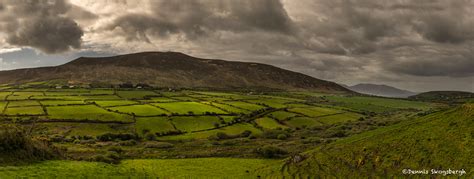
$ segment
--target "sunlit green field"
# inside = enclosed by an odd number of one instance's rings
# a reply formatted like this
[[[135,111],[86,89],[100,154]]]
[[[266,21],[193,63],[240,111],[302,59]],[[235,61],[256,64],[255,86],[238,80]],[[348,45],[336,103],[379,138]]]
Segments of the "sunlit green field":
[[[0,125],[16,124],[23,127],[33,137],[63,150],[64,155],[57,160],[17,166],[0,166],[0,178],[69,178],[73,177],[94,178],[123,176],[128,177],[177,178],[196,177],[215,178],[229,177],[234,178],[255,178],[254,170],[271,165],[279,164],[280,160],[267,160],[268,158],[281,159],[353,135],[411,119],[415,116],[423,115],[438,107],[432,103],[407,100],[337,94],[302,92],[268,92],[262,93],[179,90],[175,91],[152,89],[28,89],[5,88],[0,91]]]
[[[30,121],[36,118],[41,120],[37,122],[77,122],[71,125],[93,123],[116,123],[126,125],[130,124],[134,126],[133,130],[121,132],[138,133],[145,131],[150,131],[154,133],[161,133],[169,131],[183,131],[181,135],[165,136],[157,136],[165,139],[196,138],[203,138],[217,132],[237,131],[242,132],[246,130],[261,132],[265,130],[276,129],[310,127],[355,121],[367,115],[363,111],[382,112],[390,112],[404,110],[417,110],[421,111],[429,109],[433,106],[428,103],[404,100],[369,97],[348,97],[333,94],[292,92],[260,95],[234,92],[184,91],[173,92],[153,90],[84,89],[4,89],[0,94],[0,114],[3,118],[26,119]],[[69,133],[83,133],[81,127],[76,128],[72,127],[67,133],[60,133],[64,130],[48,130],[61,135],[69,135]],[[321,98],[324,102],[307,101],[308,98]],[[234,122],[234,118],[243,120]],[[239,131],[240,126],[246,126]]]
[[[199,159],[170,159],[138,160],[124,160],[118,165],[95,162],[65,161],[47,161],[25,166],[10,166],[4,167],[0,166],[0,178],[113,178],[120,177],[157,178],[248,178],[257,178],[253,171],[267,166],[277,164],[280,160],[256,159],[215,158],[203,158]]]

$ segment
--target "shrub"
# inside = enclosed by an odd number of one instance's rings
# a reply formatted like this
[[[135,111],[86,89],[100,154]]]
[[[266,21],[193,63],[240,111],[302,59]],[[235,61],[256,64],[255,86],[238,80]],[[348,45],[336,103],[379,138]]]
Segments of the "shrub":
[[[107,133],[97,136],[97,139],[101,141],[113,141],[118,140],[123,141],[130,140],[134,139],[135,140],[139,139],[138,135],[134,134],[126,133],[112,134],[114,133]]]
[[[287,139],[287,135],[285,134],[280,134],[276,137],[278,138],[276,139],[283,140]]]
[[[248,137],[253,133],[251,131],[247,130],[243,131],[240,135],[242,137]]]
[[[216,137],[219,139],[226,139],[230,138],[226,133],[222,132],[218,132],[217,134],[216,132]]]
[[[322,142],[323,140],[321,138],[317,137],[310,137],[301,141],[303,142],[301,143],[306,144],[318,144]]]
[[[145,136],[146,139],[150,141],[156,140],[156,135],[152,133],[147,133]]]
[[[0,129],[0,157],[0,163],[13,162],[17,163],[19,162],[28,161],[43,160],[57,158],[61,156],[61,151],[57,148],[53,146],[51,142],[44,138],[33,138],[27,135],[22,129],[15,126],[11,126],[6,129]]]
[[[163,149],[168,148],[172,148],[175,146],[171,143],[165,142],[148,142],[145,144],[145,148],[156,148]]]
[[[265,131],[264,131],[262,135],[264,137],[262,138],[273,139],[278,139],[278,136],[282,134],[288,136],[288,133],[286,131],[278,130],[267,130]]]
[[[277,158],[284,157],[287,153],[286,151],[278,147],[272,146],[265,146],[261,148],[258,148],[255,152],[265,158]]]

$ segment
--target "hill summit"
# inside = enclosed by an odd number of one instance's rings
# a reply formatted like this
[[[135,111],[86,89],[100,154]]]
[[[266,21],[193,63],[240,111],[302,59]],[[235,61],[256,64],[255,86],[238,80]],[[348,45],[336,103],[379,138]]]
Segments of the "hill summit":
[[[372,95],[379,96],[388,97],[405,98],[414,95],[418,94],[417,93],[406,90],[396,88],[391,86],[374,84],[368,84],[362,83],[364,84],[358,84],[353,86],[349,86],[348,89],[352,90],[359,93]]]
[[[121,55],[109,57],[100,57],[96,58],[86,57],[82,57],[60,66],[25,69],[20,69],[0,72],[0,84],[36,82],[56,80],[57,81],[64,81],[68,84],[97,84],[118,85],[124,83],[142,83],[157,87],[194,88],[253,89],[309,90],[314,91],[348,92],[350,91],[335,83],[318,79],[299,73],[286,70],[265,64],[196,58],[179,52],[144,52],[140,53]]]

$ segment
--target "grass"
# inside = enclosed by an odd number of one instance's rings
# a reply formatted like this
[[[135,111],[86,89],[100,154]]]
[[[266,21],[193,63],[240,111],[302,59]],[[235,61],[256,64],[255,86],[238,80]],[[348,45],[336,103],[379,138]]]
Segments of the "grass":
[[[264,97],[264,98],[253,100],[245,100],[248,102],[256,104],[258,103],[262,103],[274,108],[283,108],[287,107],[287,103],[293,102],[297,100],[295,100],[282,98],[272,98]]]
[[[14,92],[12,95],[8,96],[7,100],[24,100],[28,99],[32,96],[43,96],[43,93],[41,92]]]
[[[13,93],[11,92],[0,92],[0,101],[6,100],[6,97],[11,94]]]
[[[41,104],[46,106],[50,106],[67,105],[82,104],[86,104],[82,101],[70,101],[54,100],[46,100],[44,101],[40,101]]]
[[[169,114],[168,112],[162,109],[155,107],[151,105],[132,105],[128,106],[123,106],[107,108],[114,111],[118,111],[123,113],[134,114],[137,116],[151,116],[164,115]]]
[[[319,118],[318,117],[318,121],[324,123],[324,124],[328,124],[341,123],[351,121],[355,121],[364,116],[361,115],[356,113],[352,113],[349,112],[345,113],[339,114],[327,116]]]
[[[4,102],[0,101],[0,113],[3,112],[3,111],[7,105],[7,102]]]
[[[153,103],[153,105],[158,106],[167,110],[171,112],[172,113],[185,114],[189,114],[190,111],[194,114],[204,114],[207,112],[221,114],[225,114],[227,113],[219,109],[202,103],[196,102],[176,102],[174,103]]]
[[[178,140],[199,139],[206,139],[210,136],[214,135],[219,132],[223,132],[229,135],[237,135],[247,130],[251,131],[252,133],[256,135],[261,135],[262,131],[247,123],[242,123],[244,124],[236,124],[214,130],[191,133],[187,133],[182,135],[161,137],[158,139],[165,140]]]
[[[30,106],[38,106],[41,104],[37,101],[26,100],[24,101],[10,101],[8,105],[8,107],[15,107]]]
[[[307,117],[294,117],[296,118],[291,118],[290,120],[283,122],[288,126],[290,126],[294,128],[311,127],[324,125],[322,123],[315,119]]]
[[[142,117],[136,119],[135,127],[137,132],[140,134],[144,134],[142,132],[145,130],[151,131],[149,132],[153,133],[159,133],[171,131],[175,131],[176,130],[167,117]]]
[[[254,104],[241,101],[224,101],[221,103],[227,104],[231,106],[247,110],[252,111],[258,110],[266,107]]]
[[[44,113],[43,108],[40,106],[29,106],[27,107],[9,107],[6,109],[4,114],[9,115],[43,115]]]
[[[297,114],[289,112],[283,111],[278,111],[271,113],[267,116],[270,116],[276,118],[276,119],[281,121],[282,120],[283,120],[293,117],[297,116]]]
[[[261,127],[265,129],[275,129],[280,128],[284,129],[289,127],[286,126],[278,123],[278,122],[271,118],[265,117],[261,118],[259,118],[254,121]]]
[[[133,131],[133,125],[104,124],[86,123],[39,123],[36,124],[37,128],[42,128],[47,129],[46,132],[48,134],[57,134],[67,136],[96,136],[101,135],[107,133],[129,133]]]
[[[147,96],[157,96],[158,94],[152,91],[148,91],[138,90],[136,91],[116,91],[118,96],[123,97],[121,98],[132,99],[142,99],[146,97]]]
[[[80,106],[58,106],[46,107],[49,115],[49,118],[55,120],[82,120],[105,121],[114,121],[127,122],[131,121],[132,117],[127,115],[120,114],[111,112],[108,111],[93,105],[82,105]]]
[[[359,178],[363,176],[369,176],[386,178],[403,177],[401,171],[406,168],[418,170],[419,169],[453,169],[451,170],[464,169],[468,172],[468,176],[472,176],[474,168],[472,161],[472,150],[474,146],[472,142],[474,131],[474,105],[467,104],[450,110],[435,113],[412,120],[404,121],[398,124],[363,133],[339,140],[333,143],[319,147],[306,153],[309,158],[298,164],[290,164],[278,171],[274,171],[274,176],[282,176],[291,177],[298,176],[302,178],[306,178],[310,176],[330,176],[338,178]]]
[[[150,99],[152,102],[156,102],[158,103],[165,102],[174,102],[178,101],[170,98],[164,97],[154,97]]]
[[[176,126],[176,128],[182,131],[190,132],[195,131],[210,129],[215,128],[214,123],[220,124],[220,122],[218,118],[213,116],[197,116],[195,117],[172,117],[171,119],[172,123]]]
[[[192,97],[184,96],[177,96],[173,97],[169,97],[177,101],[201,101],[197,99]]]
[[[340,105],[358,110],[361,110],[377,112],[382,112],[391,111],[399,109],[411,109],[426,110],[432,107],[430,103],[415,101],[404,100],[398,99],[393,99],[374,97],[363,97],[357,96],[353,97],[337,96],[328,96],[325,98],[333,102],[340,103]]]
[[[310,107],[308,108],[292,108],[288,110],[291,112],[299,113],[310,117],[316,117],[333,114],[339,113],[343,112],[341,111],[329,108],[315,107]]]
[[[215,102],[203,102],[204,104],[208,104],[212,106],[215,106],[219,108],[229,112],[230,113],[234,113],[238,114],[243,113],[247,113],[250,111],[234,107],[228,105],[222,104]]]
[[[257,176],[248,171],[252,171],[270,165],[277,164],[279,160],[257,159],[218,158],[200,158],[196,159],[146,159],[126,160],[117,165],[108,164],[93,162],[67,161],[49,161],[23,166],[18,166],[0,167],[0,178],[6,178],[121,178],[125,176],[135,178],[228,178],[256,178]]]
[[[105,107],[117,106],[130,105],[136,104],[139,103],[135,101],[123,100],[109,100],[103,101],[99,100],[97,101],[93,101],[100,106]]]

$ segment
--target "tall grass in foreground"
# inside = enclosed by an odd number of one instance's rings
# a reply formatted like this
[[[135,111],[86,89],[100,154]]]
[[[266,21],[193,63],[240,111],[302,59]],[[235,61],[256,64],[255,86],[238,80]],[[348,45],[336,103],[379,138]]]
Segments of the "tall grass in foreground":
[[[36,137],[34,138],[28,135],[25,129],[13,125],[9,125],[0,128],[0,165],[11,164],[19,164],[26,163],[43,160],[51,159],[60,158],[60,151],[51,144],[48,140]]]

